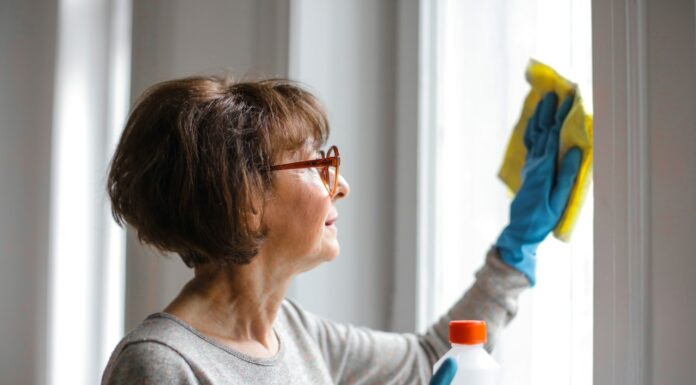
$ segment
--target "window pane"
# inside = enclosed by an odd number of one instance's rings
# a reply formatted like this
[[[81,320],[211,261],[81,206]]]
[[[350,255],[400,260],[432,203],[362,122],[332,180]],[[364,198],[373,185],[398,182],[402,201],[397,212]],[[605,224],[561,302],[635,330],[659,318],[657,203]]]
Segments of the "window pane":
[[[485,253],[507,223],[510,197],[497,175],[512,128],[519,117],[524,97],[529,90],[524,74],[528,59],[534,58],[552,66],[568,78],[578,83],[588,111],[592,110],[590,2],[567,0],[498,0],[482,2],[454,0],[440,1],[436,14],[437,70],[435,92],[437,103],[435,136],[437,144],[436,250],[433,319],[444,312],[473,282],[473,273],[482,265]],[[522,295],[519,314],[506,331],[494,354],[503,367],[505,384],[591,384],[592,373],[592,194],[590,190],[571,243],[565,244],[550,237],[538,250],[537,286]]]

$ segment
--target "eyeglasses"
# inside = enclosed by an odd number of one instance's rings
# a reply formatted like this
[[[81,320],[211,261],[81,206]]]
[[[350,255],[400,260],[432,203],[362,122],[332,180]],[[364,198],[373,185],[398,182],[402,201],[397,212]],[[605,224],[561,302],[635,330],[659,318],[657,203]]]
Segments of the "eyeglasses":
[[[339,174],[340,158],[338,148],[335,146],[331,146],[327,152],[320,151],[321,159],[317,159],[271,166],[272,171],[292,169],[309,168],[318,168],[322,180],[329,193],[330,197],[333,197],[336,191],[338,182]]]

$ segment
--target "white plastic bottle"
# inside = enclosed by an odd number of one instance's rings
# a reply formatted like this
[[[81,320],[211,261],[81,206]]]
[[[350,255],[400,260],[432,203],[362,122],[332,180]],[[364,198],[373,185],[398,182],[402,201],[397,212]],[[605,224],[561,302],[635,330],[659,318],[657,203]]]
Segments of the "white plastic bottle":
[[[486,351],[483,347],[487,337],[486,325],[485,321],[465,320],[461,321],[451,321],[449,327],[449,340],[452,347],[434,366],[434,373],[447,357],[451,357],[457,362],[457,372],[450,385],[499,385],[501,380],[500,366]]]

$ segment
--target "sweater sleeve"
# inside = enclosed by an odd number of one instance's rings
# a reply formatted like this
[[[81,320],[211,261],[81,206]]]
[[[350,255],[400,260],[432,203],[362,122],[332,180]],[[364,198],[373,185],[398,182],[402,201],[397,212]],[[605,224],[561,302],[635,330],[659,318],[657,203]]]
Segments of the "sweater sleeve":
[[[102,380],[102,385],[151,384],[198,385],[199,383],[192,369],[181,355],[166,345],[153,341],[143,341],[126,344],[120,351],[116,360],[112,361],[105,371]]]
[[[381,332],[366,328],[332,322],[305,312],[292,304],[304,327],[316,341],[326,362],[335,384],[427,384],[432,375],[432,366],[450,347],[448,340],[449,321],[459,319],[479,319],[487,321],[489,337],[486,347],[490,352],[502,328],[512,320],[516,313],[519,294],[529,285],[524,275],[513,269],[500,260],[496,249],[492,248],[487,255],[485,264],[476,274],[475,284],[444,315],[423,334]]]

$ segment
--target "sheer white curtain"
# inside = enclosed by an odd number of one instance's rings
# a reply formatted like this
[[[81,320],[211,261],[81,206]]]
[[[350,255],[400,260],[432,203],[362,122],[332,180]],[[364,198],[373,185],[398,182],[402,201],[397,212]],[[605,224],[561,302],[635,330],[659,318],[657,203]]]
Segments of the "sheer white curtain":
[[[58,29],[54,91],[54,108],[52,129],[50,255],[49,262],[47,384],[93,384],[99,382],[106,360],[123,333],[124,279],[124,233],[112,219],[106,197],[106,181],[107,165],[125,121],[130,87],[130,0],[60,0],[58,4]]]
[[[483,2],[455,0],[438,1],[434,14],[436,51],[435,116],[436,155],[435,160],[437,195],[433,202],[436,218],[432,320],[448,308],[473,281],[473,274],[482,263],[484,255],[507,222],[510,197],[496,176],[509,135],[519,115],[524,97],[529,89],[523,75],[529,58],[535,58],[552,66],[579,85],[588,111],[592,101],[590,0],[496,0]],[[538,249],[538,285],[522,295],[519,314],[505,332],[494,354],[504,368],[504,384],[590,384],[592,376],[592,197],[590,192],[570,245],[550,238]]]

